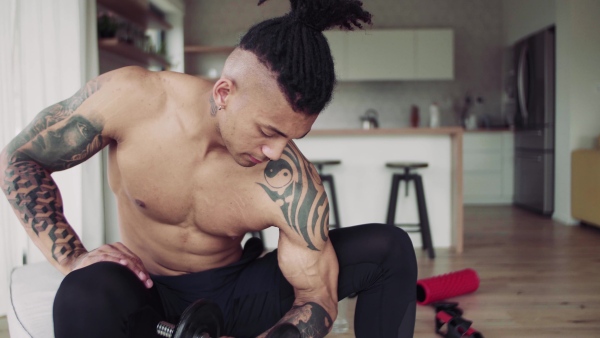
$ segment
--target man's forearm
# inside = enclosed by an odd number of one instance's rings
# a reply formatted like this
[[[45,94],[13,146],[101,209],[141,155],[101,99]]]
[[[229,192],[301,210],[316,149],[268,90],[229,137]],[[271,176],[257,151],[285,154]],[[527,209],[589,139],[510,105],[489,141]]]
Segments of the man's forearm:
[[[70,263],[71,259],[86,251],[78,237],[64,216],[61,195],[49,172],[33,161],[16,161],[10,158],[5,158],[2,170],[0,184],[17,216],[34,242],[51,262],[65,273],[69,272],[69,268],[65,265]]]
[[[294,305],[278,323],[292,323],[298,328],[303,338],[316,338],[325,337],[331,329],[333,324],[333,320],[330,314],[322,306],[315,302],[309,302],[299,305]],[[269,330],[258,337],[268,337]]]

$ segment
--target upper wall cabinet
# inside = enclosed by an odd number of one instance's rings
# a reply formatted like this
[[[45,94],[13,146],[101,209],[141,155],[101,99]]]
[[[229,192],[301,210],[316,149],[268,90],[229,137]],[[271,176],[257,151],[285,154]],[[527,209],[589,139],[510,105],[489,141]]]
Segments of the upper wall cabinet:
[[[358,31],[347,35],[348,53],[346,59],[348,80],[369,80],[373,79],[382,80],[409,79],[414,78],[415,74],[414,61],[415,63],[415,35],[413,31],[401,30],[381,30],[366,32]]]
[[[415,30],[415,43],[416,79],[429,80],[450,80],[454,79],[454,44],[453,31],[449,29],[440,30],[438,29],[425,30]]]
[[[336,75],[339,80],[348,78],[348,74],[346,57],[348,53],[348,40],[346,31],[325,31],[324,33],[328,41],[331,53],[334,60],[335,71]]]
[[[341,31],[329,31],[325,33],[330,45],[336,68],[336,72],[340,81],[384,81],[407,80],[452,80],[454,76],[454,70],[453,31],[449,29],[420,29],[418,30],[378,30],[345,32]]]

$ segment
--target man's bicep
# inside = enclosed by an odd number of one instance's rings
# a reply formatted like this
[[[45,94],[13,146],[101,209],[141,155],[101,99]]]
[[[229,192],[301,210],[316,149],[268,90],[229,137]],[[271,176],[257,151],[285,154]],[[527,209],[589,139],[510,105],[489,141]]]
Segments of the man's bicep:
[[[264,172],[264,177],[258,183],[273,202],[273,206],[280,210],[276,212],[278,220],[276,223],[285,233],[289,233],[290,240],[302,242],[309,250],[318,251],[322,249],[322,244],[328,240],[329,206],[328,199],[319,175],[313,165],[306,160],[294,144],[290,143],[284,150],[280,159],[268,163]]]
[[[89,82],[71,97],[42,110],[20,134],[11,141],[6,149],[11,162],[26,160],[32,160],[38,163],[48,170],[55,171],[67,169],[84,161],[101,149],[108,142],[102,137],[103,123],[101,118],[92,114],[84,114],[76,113],[77,109],[97,91],[101,88],[107,77],[101,76]]]
[[[329,239],[318,243],[320,250],[316,251],[310,249],[305,246],[302,239],[293,237],[299,235],[281,232],[279,241],[278,252],[278,260],[281,271],[286,278],[295,289],[297,297],[320,298],[324,297],[326,298],[337,299],[337,286],[338,266],[337,257]]]

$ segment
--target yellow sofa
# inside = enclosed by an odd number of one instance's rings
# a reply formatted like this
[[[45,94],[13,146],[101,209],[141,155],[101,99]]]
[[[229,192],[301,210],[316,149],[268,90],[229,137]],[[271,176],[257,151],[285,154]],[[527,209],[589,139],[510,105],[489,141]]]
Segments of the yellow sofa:
[[[572,217],[584,223],[600,227],[600,136],[595,149],[580,149],[572,151],[571,172],[571,207]]]

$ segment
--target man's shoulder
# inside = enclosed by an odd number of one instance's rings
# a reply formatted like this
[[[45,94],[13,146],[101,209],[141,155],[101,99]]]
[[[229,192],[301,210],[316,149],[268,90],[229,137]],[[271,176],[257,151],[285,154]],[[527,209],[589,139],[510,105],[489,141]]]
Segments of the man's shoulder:
[[[294,142],[289,142],[278,160],[270,161],[265,168],[264,181],[259,184],[278,209],[277,220],[274,224],[286,234],[288,239],[302,247],[306,247],[312,250],[321,250],[326,239],[326,228],[328,223],[329,211],[328,200],[319,175],[312,163],[306,159]]]
[[[284,150],[281,156],[278,160],[273,160],[268,163],[264,170],[264,175],[265,183],[262,187],[268,192],[278,191],[280,193],[297,194],[301,194],[308,192],[312,195],[317,195],[321,193],[323,189],[320,177],[314,166],[302,153],[293,141],[290,141]]]
[[[147,94],[153,93],[155,91],[169,91],[170,88],[181,88],[185,87],[204,88],[213,87],[211,82],[198,77],[183,73],[172,71],[153,71],[137,66],[127,66],[109,72],[110,77],[114,79],[116,83],[122,86],[131,86],[130,90],[136,88]]]

